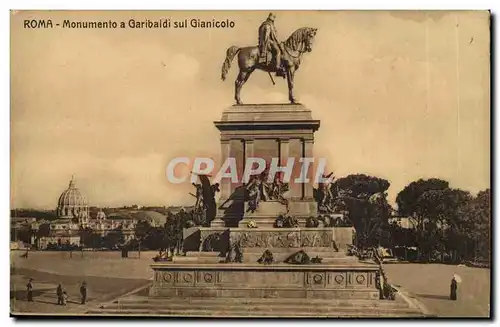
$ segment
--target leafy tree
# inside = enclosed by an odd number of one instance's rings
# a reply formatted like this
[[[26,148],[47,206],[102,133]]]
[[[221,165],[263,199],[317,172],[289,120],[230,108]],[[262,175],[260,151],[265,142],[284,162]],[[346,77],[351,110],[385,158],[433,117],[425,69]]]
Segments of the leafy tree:
[[[37,218],[37,220],[43,219],[46,220],[53,220],[57,218],[55,210],[45,210],[47,211],[32,209],[12,209],[11,212],[11,217],[30,217]]]
[[[98,234],[92,229],[88,227],[84,228],[80,228],[80,242],[82,246],[90,248],[98,248],[102,247],[102,237]]]
[[[141,248],[141,244],[148,235],[150,232],[151,228],[152,228],[150,223],[146,220],[142,220],[137,223],[137,224],[135,228],[135,236],[138,242],[138,251],[139,257],[140,259]]]
[[[14,229],[14,238],[11,240],[17,240],[26,243],[31,243],[31,240],[32,232],[30,228],[22,228],[18,229]]]
[[[387,196],[386,192],[390,185],[387,180],[362,174],[357,174],[338,179],[331,188],[336,192],[337,203],[335,205],[338,209],[346,211],[356,231],[356,241],[358,246],[361,247],[380,245],[388,246],[390,241],[390,236],[387,232],[388,219],[392,210],[391,206],[387,203]]]
[[[466,221],[461,213],[462,209],[472,198],[469,192],[458,189],[447,188],[440,190],[429,190],[425,192],[419,197],[416,207],[416,215],[422,218],[426,232],[424,234],[425,238],[421,240],[425,254],[430,258],[433,251],[443,253],[450,250],[453,250],[463,254],[467,252],[467,244],[470,240],[467,236],[468,227],[469,223]]]
[[[435,178],[425,180],[420,179],[409,184],[397,195],[396,200],[399,214],[406,216],[411,220],[416,228],[416,241],[419,259],[429,260],[431,252],[438,248],[435,243],[439,241],[440,235],[437,230],[437,226],[442,226],[445,219],[443,215],[445,208],[437,209],[439,202],[444,196],[441,191],[449,189],[449,182]]]
[[[148,231],[148,235],[144,238],[144,243],[148,249],[154,250],[163,249],[165,248],[164,243],[165,229],[161,227],[153,227]]]
[[[465,213],[467,217],[473,221],[474,227],[474,237],[477,241],[476,245],[478,254],[485,259],[491,260],[491,216],[492,212],[491,203],[491,194],[490,189],[486,189],[486,190],[479,192],[477,196],[471,202],[469,212]]]
[[[192,214],[189,213],[181,209],[177,214],[173,215],[168,215],[167,220],[165,224],[165,234],[163,240],[165,247],[172,250],[176,249],[179,255],[182,246],[183,236],[183,229],[192,218]]]
[[[44,223],[39,226],[37,234],[38,237],[48,237],[50,234],[50,224],[48,223]]]
[[[481,235],[489,235],[489,190],[484,191],[474,198],[469,192],[463,190],[450,188],[448,182],[438,179],[431,179],[425,180],[421,179],[406,186],[398,195],[396,200],[399,213],[410,217],[416,225],[416,238],[420,260],[431,260],[434,253],[439,253],[443,256],[447,253],[452,253],[455,260],[460,261],[470,259],[473,254],[480,251],[487,253],[488,243],[479,241],[490,237],[481,237]]]
[[[111,249],[115,248],[118,246],[122,245],[124,242],[124,235],[122,230],[123,229],[119,227],[109,232],[108,233],[108,234],[103,237],[103,243],[104,247]]]
[[[490,260],[491,256],[491,251],[490,247],[491,241],[491,199],[490,190],[488,189],[478,193],[476,197],[474,197],[468,201],[463,202],[459,210],[458,218],[453,226],[454,238],[461,247],[455,249],[459,254],[461,258],[469,260],[478,256],[484,259]]]
[[[416,205],[418,200],[421,195],[427,191],[432,190],[441,190],[449,188],[449,183],[443,180],[435,178],[431,178],[426,180],[420,179],[411,183],[405,187],[402,191],[400,191],[396,198],[396,202],[398,207],[398,211],[400,215],[413,216],[416,210]]]

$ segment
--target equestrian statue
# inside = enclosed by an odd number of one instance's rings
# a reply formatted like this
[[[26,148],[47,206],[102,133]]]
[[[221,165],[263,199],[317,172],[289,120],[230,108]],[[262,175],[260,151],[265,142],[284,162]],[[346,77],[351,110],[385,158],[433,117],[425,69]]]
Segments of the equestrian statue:
[[[276,29],[274,25],[275,16],[272,12],[267,19],[260,25],[258,37],[259,42],[258,46],[248,47],[242,47],[232,46],[226,50],[226,58],[222,66],[222,73],[221,78],[224,82],[234,57],[238,54],[238,59],[239,73],[235,81],[235,100],[237,105],[242,104],[240,97],[240,92],[242,87],[247,81],[256,68],[268,73],[274,85],[275,84],[271,74],[272,72],[279,76],[287,79],[289,95],[289,102],[296,103],[293,93],[294,74],[298,70],[301,60],[303,54],[312,50],[312,44],[318,28],[303,27],[293,32],[287,40],[283,42],[279,41]]]

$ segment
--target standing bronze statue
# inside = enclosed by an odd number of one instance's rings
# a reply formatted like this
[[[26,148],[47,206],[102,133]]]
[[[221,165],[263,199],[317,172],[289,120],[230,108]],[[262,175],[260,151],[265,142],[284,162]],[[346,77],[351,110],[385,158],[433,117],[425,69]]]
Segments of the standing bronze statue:
[[[226,50],[226,58],[223,64],[221,78],[224,82],[234,57],[238,54],[238,59],[239,73],[235,82],[235,93],[234,97],[237,104],[241,104],[240,93],[242,87],[256,68],[269,73],[274,72],[279,76],[286,77],[288,86],[289,96],[289,100],[292,104],[296,102],[293,93],[293,88],[294,74],[298,70],[301,60],[302,55],[307,52],[311,52],[313,40],[317,32],[316,28],[303,27],[293,32],[287,40],[283,42],[278,41],[277,33],[274,24],[275,17],[274,14],[270,14],[267,20],[260,25],[259,32],[259,42],[258,46],[248,47],[242,47],[232,46]]]
[[[203,223],[208,223],[214,219],[216,215],[216,205],[215,196],[217,192],[220,192],[219,183],[211,184],[210,180],[209,180],[207,175],[198,175],[201,184],[193,183],[192,184],[196,189],[196,194],[190,193],[192,196],[196,197],[195,209],[192,211],[196,214],[201,216],[199,220],[205,222]]]

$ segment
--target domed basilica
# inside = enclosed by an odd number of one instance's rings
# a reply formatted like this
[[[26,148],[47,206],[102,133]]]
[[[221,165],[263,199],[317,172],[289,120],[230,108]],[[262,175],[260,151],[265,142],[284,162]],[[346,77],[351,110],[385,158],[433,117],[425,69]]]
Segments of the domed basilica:
[[[93,220],[90,216],[89,205],[86,197],[80,191],[76,186],[74,178],[72,178],[67,189],[63,191],[58,200],[56,211],[57,219],[49,223],[50,229],[49,236],[39,238],[38,245],[41,248],[46,248],[48,244],[52,243],[57,244],[69,244],[80,245],[80,235],[79,231],[83,228],[89,228],[99,235],[104,236],[114,230],[119,229],[123,232],[125,241],[128,241],[134,238],[134,233],[135,227],[138,221],[135,219],[108,219],[101,208]]]
[[[88,223],[89,215],[89,211],[88,202],[85,196],[82,195],[78,188],[75,187],[75,183],[73,177],[69,183],[69,187],[60,195],[56,211],[58,219],[77,219],[80,224]]]

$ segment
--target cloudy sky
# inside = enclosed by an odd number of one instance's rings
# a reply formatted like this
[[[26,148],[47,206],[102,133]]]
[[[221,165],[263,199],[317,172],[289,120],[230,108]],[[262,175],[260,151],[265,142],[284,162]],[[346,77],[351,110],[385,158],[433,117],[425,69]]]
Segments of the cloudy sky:
[[[234,65],[225,83],[220,80],[220,70],[227,47],[256,45],[258,25],[268,16],[266,12],[17,12],[11,20],[11,206],[17,207],[53,208],[74,173],[77,185],[93,205],[108,206],[129,204],[158,205],[191,204],[190,185],[170,185],[165,177],[166,164],[175,156],[220,157],[219,134],[212,122],[219,119],[223,110],[233,104],[233,81],[237,73]],[[298,100],[312,110],[314,119],[321,119],[321,128],[316,134],[314,156],[328,158],[328,168],[340,177],[353,173],[364,173],[388,179],[391,184],[389,195],[391,201],[406,184],[420,178],[440,177],[449,181],[452,186],[475,192],[489,187],[490,174],[489,55],[489,25],[487,12],[278,12],[276,26],[281,38],[286,38],[297,28],[305,26],[319,28],[313,51],[305,56],[296,77],[295,91]],[[23,29],[24,19],[81,20],[155,20],[169,17],[173,20],[189,18],[234,20],[234,29]],[[256,71],[242,91],[244,103],[287,102],[286,83],[281,79],[273,87],[266,73]]]

